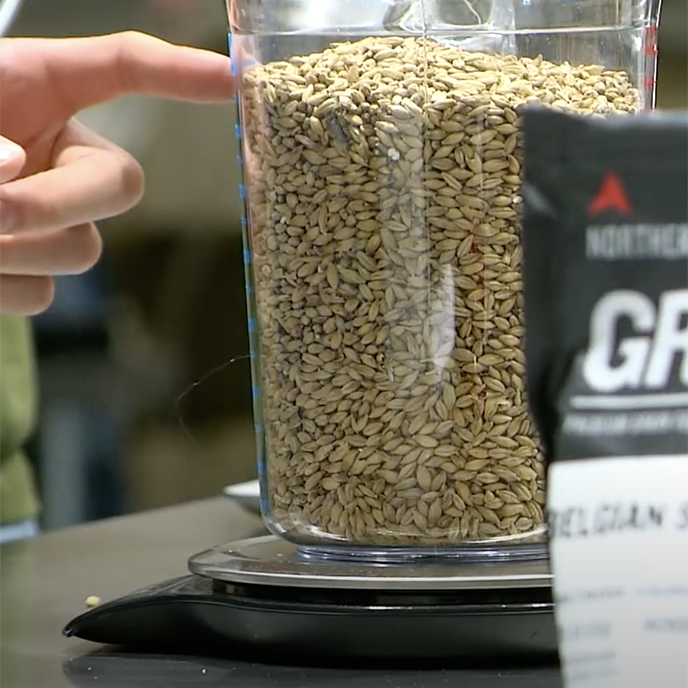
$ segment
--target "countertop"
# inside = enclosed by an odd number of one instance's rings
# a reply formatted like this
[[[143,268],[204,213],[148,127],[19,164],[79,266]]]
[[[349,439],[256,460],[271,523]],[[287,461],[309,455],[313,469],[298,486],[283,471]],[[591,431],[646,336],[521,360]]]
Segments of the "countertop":
[[[127,654],[64,638],[60,631],[69,620],[84,610],[85,599],[93,594],[106,601],[169,578],[185,575],[187,557],[212,545],[261,533],[262,522],[224,499],[214,499],[51,533],[29,542],[9,545],[0,549],[0,684],[5,688],[71,688],[91,685],[100,688],[223,688],[458,688],[561,688],[558,670],[554,667],[511,667],[459,668],[401,671],[392,667],[332,669],[271,666],[242,661],[240,657],[217,659]],[[71,678],[65,670],[71,660],[72,674],[81,678]]]

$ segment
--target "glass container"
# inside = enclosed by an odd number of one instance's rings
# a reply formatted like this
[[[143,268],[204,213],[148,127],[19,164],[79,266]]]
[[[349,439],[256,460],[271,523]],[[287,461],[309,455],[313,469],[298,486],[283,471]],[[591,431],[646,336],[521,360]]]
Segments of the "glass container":
[[[233,68],[237,76],[243,186],[245,255],[258,455],[264,518],[271,531],[297,543],[306,554],[335,556],[436,555],[534,556],[545,548],[545,471],[525,395],[520,231],[521,109],[533,103],[587,114],[630,113],[654,106],[659,1],[643,0],[228,0]]]

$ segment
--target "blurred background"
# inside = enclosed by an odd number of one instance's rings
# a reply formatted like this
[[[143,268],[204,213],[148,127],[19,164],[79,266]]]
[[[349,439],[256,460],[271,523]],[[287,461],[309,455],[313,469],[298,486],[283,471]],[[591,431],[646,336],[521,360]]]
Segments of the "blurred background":
[[[45,508],[43,527],[50,529],[219,494],[226,484],[251,480],[255,473],[239,206],[233,105],[208,107],[130,98],[85,113],[81,120],[136,154],[147,172],[147,194],[141,206],[121,219],[100,223],[105,237],[105,258],[97,270],[81,278],[69,278],[58,285],[57,300],[49,312],[35,320],[41,387],[41,424],[29,450],[39,476]],[[225,52],[227,45],[224,0],[27,0],[12,33],[25,36],[77,36],[127,30],[145,31],[172,41]],[[666,0],[660,35],[659,107],[688,108],[688,19],[685,0]]]

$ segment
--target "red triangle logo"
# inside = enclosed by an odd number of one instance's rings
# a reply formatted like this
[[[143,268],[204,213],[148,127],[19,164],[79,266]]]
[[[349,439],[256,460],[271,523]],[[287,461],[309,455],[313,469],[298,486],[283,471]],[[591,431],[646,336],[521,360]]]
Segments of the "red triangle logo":
[[[632,211],[631,205],[623,185],[616,174],[609,172],[605,177],[598,193],[589,206],[589,212],[590,216],[595,216],[608,211],[616,211],[625,215],[630,215]]]

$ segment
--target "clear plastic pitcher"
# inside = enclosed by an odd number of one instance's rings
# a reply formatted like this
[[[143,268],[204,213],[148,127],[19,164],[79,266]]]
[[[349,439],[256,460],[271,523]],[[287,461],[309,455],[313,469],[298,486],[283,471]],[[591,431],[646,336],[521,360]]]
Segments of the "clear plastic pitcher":
[[[319,552],[443,552],[534,553],[545,539],[543,463],[525,395],[520,230],[521,110],[530,103],[595,115],[630,113],[654,106],[659,1],[631,0],[228,0],[233,66],[239,77],[239,123],[244,179],[246,262],[259,460],[264,517],[271,531]]]

